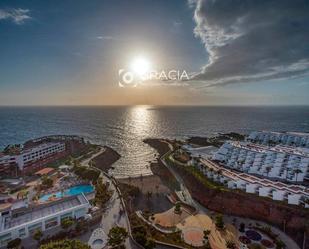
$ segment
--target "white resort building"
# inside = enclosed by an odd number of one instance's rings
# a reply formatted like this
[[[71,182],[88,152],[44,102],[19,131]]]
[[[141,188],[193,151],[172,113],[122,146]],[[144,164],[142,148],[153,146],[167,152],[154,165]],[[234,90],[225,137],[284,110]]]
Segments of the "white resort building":
[[[248,173],[290,182],[302,182],[308,177],[309,163],[309,148],[284,146],[278,145],[273,147],[245,142],[228,141],[213,155],[212,160],[218,161],[226,167]]]
[[[199,164],[195,164],[202,173],[208,178],[226,185],[229,189],[237,189],[245,191],[247,193],[256,194],[262,197],[268,197],[274,200],[279,201],[286,201],[288,204],[297,205],[303,204],[305,208],[309,208],[309,189],[304,186],[298,185],[292,185],[261,178],[245,173],[237,172],[230,169],[224,167],[208,159],[201,159],[201,161]]]
[[[45,231],[60,225],[62,219],[70,217],[78,219],[86,216],[90,205],[84,194],[79,194],[81,195],[72,196],[48,203],[32,207],[27,207],[26,203],[15,203],[6,209],[0,211],[0,247],[6,246],[8,242],[16,238],[20,238],[23,239],[32,235],[37,230]]]
[[[280,144],[284,145],[309,148],[309,134],[307,133],[291,132],[283,132],[285,133],[266,131],[257,131],[250,133],[250,134],[247,139],[248,141],[261,144],[268,145]]]
[[[269,132],[252,132],[247,138],[245,142],[229,141],[225,142],[216,152],[206,153],[200,153],[200,151],[204,151],[204,147],[193,149],[188,145],[182,147],[182,149],[190,153],[193,158],[187,164],[196,167],[208,178],[216,182],[223,184],[228,188],[241,190],[248,193],[270,198],[275,201],[283,201],[293,205],[302,205],[306,208],[309,208],[309,188],[305,186],[304,181],[309,179],[309,134],[289,132],[285,133]]]
[[[59,153],[64,153],[66,149],[65,144],[66,143],[58,142],[50,142],[48,143],[43,143],[39,145],[25,150],[21,150],[16,153],[12,154],[1,154],[0,152],[0,168],[8,167],[17,166],[21,171],[29,165],[29,166],[38,161],[43,161],[44,159],[52,156]]]

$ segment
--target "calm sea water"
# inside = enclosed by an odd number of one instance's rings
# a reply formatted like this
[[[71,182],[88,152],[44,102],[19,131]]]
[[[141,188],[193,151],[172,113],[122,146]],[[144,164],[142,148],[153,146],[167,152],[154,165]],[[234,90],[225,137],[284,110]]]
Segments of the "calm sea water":
[[[196,135],[207,136],[220,132],[228,132],[232,131],[246,133],[255,130],[296,131],[309,132],[309,107],[166,107],[144,106],[131,106],[129,107],[0,107],[0,149],[11,143],[22,143],[29,139],[52,134],[74,134],[82,136],[94,143],[110,146],[118,151],[123,157],[115,164],[114,174],[118,177],[132,175],[149,174],[150,170],[147,166],[147,162],[154,159],[154,150],[141,141],[148,137],[154,137],[183,138]]]

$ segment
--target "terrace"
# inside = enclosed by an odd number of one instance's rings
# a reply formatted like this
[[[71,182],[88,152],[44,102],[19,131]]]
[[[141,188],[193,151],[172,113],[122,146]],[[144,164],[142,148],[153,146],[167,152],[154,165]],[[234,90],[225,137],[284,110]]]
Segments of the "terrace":
[[[3,223],[0,230],[6,230],[30,223],[41,220],[41,219],[45,219],[51,216],[54,216],[64,211],[69,211],[74,209],[79,206],[82,206],[89,203],[86,198],[82,193],[81,195],[64,198],[63,199],[46,204],[39,205],[28,209],[23,213],[14,215],[7,217],[3,217]]]
[[[299,185],[291,185],[279,182],[272,181],[268,179],[262,179],[252,175],[244,173],[236,172],[226,168],[210,160],[206,159],[201,159],[202,166],[201,164],[198,168],[205,167],[211,169],[215,172],[220,172],[221,176],[225,177],[229,179],[228,186],[230,188],[236,188],[245,190],[249,193],[256,193],[262,196],[266,196],[271,197],[275,200],[287,200],[291,204],[298,203],[301,197],[305,198],[309,198],[309,189],[303,186]],[[205,172],[208,170],[204,169],[203,171],[204,175],[206,173],[208,177],[210,175]],[[214,173],[211,174],[214,175]]]

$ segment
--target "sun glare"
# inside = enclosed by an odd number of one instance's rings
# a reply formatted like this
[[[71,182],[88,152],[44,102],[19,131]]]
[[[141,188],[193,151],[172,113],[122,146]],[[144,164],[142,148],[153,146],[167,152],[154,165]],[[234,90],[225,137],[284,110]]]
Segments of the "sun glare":
[[[150,71],[150,63],[146,58],[142,57],[136,57],[132,62],[131,67],[134,72],[140,75],[143,75]]]

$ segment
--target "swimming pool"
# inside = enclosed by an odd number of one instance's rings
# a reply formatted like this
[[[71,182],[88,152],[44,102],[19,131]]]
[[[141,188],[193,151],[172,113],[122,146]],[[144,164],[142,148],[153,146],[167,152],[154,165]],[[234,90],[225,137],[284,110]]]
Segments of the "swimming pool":
[[[86,194],[91,192],[94,191],[94,187],[90,185],[76,185],[78,186],[69,187],[71,188],[67,189],[63,192],[60,191],[50,194],[43,195],[43,196],[39,198],[39,201],[44,202],[48,201],[50,197],[54,196],[57,198],[61,198],[66,196],[70,196],[77,195],[81,193],[82,193]]]

